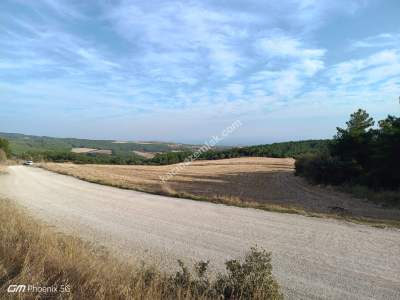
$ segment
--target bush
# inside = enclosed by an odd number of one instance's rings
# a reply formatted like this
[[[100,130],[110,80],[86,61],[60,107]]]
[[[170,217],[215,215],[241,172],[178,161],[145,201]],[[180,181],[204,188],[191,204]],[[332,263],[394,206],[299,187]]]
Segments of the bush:
[[[5,162],[7,160],[7,156],[4,150],[2,149],[0,149],[0,162]]]
[[[357,178],[361,175],[362,171],[361,167],[354,161],[343,161],[336,157],[324,154],[316,154],[314,155],[308,155],[299,157],[295,163],[296,175],[304,176],[315,183],[330,184],[341,184],[350,181],[354,178]]]
[[[243,261],[235,260],[226,261],[226,274],[218,273],[214,282],[207,277],[207,273],[208,262],[200,262],[195,265],[195,271],[193,276],[181,261],[180,263],[181,270],[169,279],[174,286],[179,286],[187,290],[188,294],[183,295],[192,299],[197,299],[205,296],[209,299],[283,299],[282,295],[279,291],[279,287],[272,275],[271,254],[264,250],[253,247],[246,255]]]
[[[0,149],[3,150],[4,153],[6,157],[10,156],[10,154],[11,154],[8,140],[1,138],[0,139]]]
[[[279,288],[272,275],[271,254],[266,252],[265,250],[259,250],[256,248],[251,248],[251,250],[245,257],[244,261],[231,260],[226,263],[227,275],[220,275],[217,281],[217,290],[223,291],[224,299],[262,299],[264,297],[271,299],[279,299],[283,297],[279,292]]]

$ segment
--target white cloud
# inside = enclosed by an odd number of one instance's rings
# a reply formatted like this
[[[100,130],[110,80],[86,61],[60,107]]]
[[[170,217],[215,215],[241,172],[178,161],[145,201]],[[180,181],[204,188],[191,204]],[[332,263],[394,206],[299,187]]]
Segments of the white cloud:
[[[399,51],[395,50],[385,50],[373,54],[363,59],[351,60],[339,63],[332,67],[327,74],[329,77],[331,82],[335,84],[348,84],[355,82],[365,85],[380,82],[378,81],[386,80],[394,76],[400,76],[400,60]]]
[[[400,48],[400,34],[396,33],[381,33],[381,34],[369,37],[363,39],[358,41],[354,41],[351,46],[352,49],[367,48]]]
[[[207,8],[193,2],[184,4],[174,1],[148,7],[132,2],[125,2],[121,5],[110,8],[108,16],[118,33],[138,48],[138,52],[149,53],[154,53],[162,58],[165,53],[169,59],[155,62],[148,61],[149,65],[142,68],[152,68],[155,63],[166,73],[171,69],[180,68],[182,72],[190,72],[181,66],[187,64],[203,66],[203,73],[210,69],[215,76],[231,77],[235,75],[242,58],[234,44],[247,33],[239,31],[235,24],[242,14],[233,16]],[[251,15],[247,21],[243,18],[244,22],[251,22]],[[181,55],[183,52],[190,55]],[[169,60],[174,60],[172,64]]]
[[[314,76],[318,72],[324,69],[325,65],[323,60],[326,50],[318,48],[314,48],[308,47],[298,39],[288,36],[281,32],[273,31],[270,34],[256,41],[255,45],[260,55],[265,57],[269,60],[281,62],[281,66],[271,71],[264,71],[260,72],[251,79],[256,80],[258,76],[265,76],[264,81],[272,81],[271,86],[271,91],[277,95],[284,97],[292,97],[299,92],[307,79]]]
[[[322,60],[314,59],[306,59],[302,61],[299,67],[299,69],[301,69],[306,73],[304,74],[308,76],[312,76],[315,74],[319,71],[324,69],[325,65],[323,61]]]
[[[270,35],[262,38],[258,40],[256,45],[261,53],[269,56],[276,57],[280,57],[299,58],[303,59],[316,58],[321,58],[325,53],[325,49],[307,48],[297,39],[281,34],[276,34],[274,33]]]
[[[179,121],[189,123],[195,119],[198,125],[211,120],[219,121],[235,117],[265,119],[267,115],[299,103],[305,107],[325,103],[355,101],[356,95],[377,95],[378,91],[387,96],[397,92],[399,87],[399,58],[398,35],[391,33],[360,40],[354,47],[361,50],[358,59],[343,59],[340,53],[330,53],[329,43],[319,38],[317,30],[335,15],[353,13],[363,6],[362,1],[349,1],[285,0],[280,2],[251,0],[245,2],[236,0],[224,1],[141,1],[91,2],[41,0],[29,2],[24,10],[18,10],[12,17],[0,12],[0,32],[4,38],[0,40],[0,73],[2,100],[48,113],[64,112],[78,118],[79,114],[87,114],[88,118],[119,118],[128,123],[134,118],[150,119],[141,123],[155,127],[154,119],[166,120],[173,117],[177,129]],[[386,46],[374,54],[365,55],[364,50],[373,51],[381,44]],[[333,56],[339,62],[329,66]],[[168,133],[168,121],[163,130]]]
[[[227,85],[225,89],[227,92],[237,97],[241,96],[243,93],[245,88],[243,84],[239,83],[231,83]]]
[[[298,39],[289,36],[281,31],[273,29],[269,34],[265,34],[260,38],[254,44],[260,59],[266,59],[268,63],[263,69],[250,76],[252,84],[257,84],[254,88],[259,89],[263,87],[268,90],[270,94],[285,100],[289,99],[301,92],[302,88],[307,82],[311,78],[318,72],[325,68],[324,57],[326,50],[312,47],[307,47],[305,43]]]

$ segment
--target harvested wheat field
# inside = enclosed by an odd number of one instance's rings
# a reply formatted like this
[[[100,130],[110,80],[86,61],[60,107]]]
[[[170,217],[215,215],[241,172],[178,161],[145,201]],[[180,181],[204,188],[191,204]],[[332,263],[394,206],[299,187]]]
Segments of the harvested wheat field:
[[[176,175],[171,178],[165,183],[161,183],[160,176],[164,176],[178,165],[154,166],[132,165],[128,166],[110,165],[84,165],[53,163],[46,163],[41,166],[48,170],[77,177],[86,180],[120,187],[176,196],[206,199],[235,204],[251,203],[272,205],[303,211],[321,213],[337,213],[361,217],[400,220],[400,209],[387,209],[362,199],[353,198],[346,194],[337,192],[324,187],[313,186],[305,182],[305,180],[294,175],[294,159],[288,158],[240,158],[206,161],[197,161],[185,167]]]

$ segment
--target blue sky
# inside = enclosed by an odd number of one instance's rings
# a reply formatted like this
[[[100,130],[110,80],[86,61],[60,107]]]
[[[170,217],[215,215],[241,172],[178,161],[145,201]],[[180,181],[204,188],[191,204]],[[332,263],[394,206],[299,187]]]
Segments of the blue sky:
[[[400,78],[400,1],[352,0],[320,1],[316,0],[246,1],[229,0],[209,1],[142,1],[2,0],[0,4],[0,131],[54,136],[130,140],[156,140],[201,143],[220,132],[237,119],[243,125],[224,142],[230,144],[252,144],[309,138],[330,138],[335,132],[335,127],[344,123],[356,108],[366,108],[374,118],[382,118],[388,114],[399,114]]]

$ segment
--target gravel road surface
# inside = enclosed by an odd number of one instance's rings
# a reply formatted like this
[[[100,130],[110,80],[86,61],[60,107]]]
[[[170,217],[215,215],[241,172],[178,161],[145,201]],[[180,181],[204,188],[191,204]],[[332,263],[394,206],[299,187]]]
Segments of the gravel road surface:
[[[274,273],[282,287],[286,297],[290,299],[400,299],[400,229],[382,229],[334,220],[268,212],[167,197],[120,189],[94,184],[32,167],[12,166],[6,175],[0,175],[0,195],[13,199],[29,209],[31,213],[64,232],[77,233],[84,238],[94,241],[127,259],[145,257],[167,268],[173,268],[178,257],[190,262],[201,259],[209,259],[215,269],[220,269],[226,259],[238,257],[255,244],[272,252]]]

